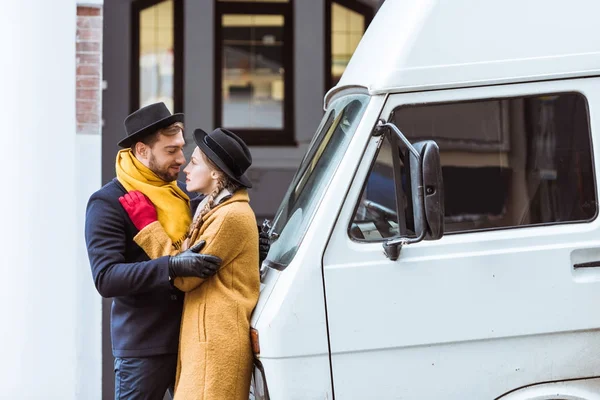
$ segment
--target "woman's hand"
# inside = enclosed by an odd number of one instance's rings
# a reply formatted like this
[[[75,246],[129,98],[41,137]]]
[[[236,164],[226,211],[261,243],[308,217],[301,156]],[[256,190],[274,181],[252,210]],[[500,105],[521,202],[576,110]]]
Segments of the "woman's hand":
[[[151,201],[142,193],[139,191],[131,191],[123,196],[119,197],[119,201],[138,230],[141,230],[151,223],[157,221],[157,213],[155,208]]]

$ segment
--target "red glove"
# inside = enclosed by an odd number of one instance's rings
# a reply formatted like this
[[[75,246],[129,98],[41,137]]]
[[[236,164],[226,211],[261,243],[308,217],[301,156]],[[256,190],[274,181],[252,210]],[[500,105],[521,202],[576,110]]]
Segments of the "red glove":
[[[155,208],[151,201],[143,194],[139,191],[131,191],[123,196],[119,197],[119,201],[138,230],[141,230],[152,222],[157,221],[157,213]]]

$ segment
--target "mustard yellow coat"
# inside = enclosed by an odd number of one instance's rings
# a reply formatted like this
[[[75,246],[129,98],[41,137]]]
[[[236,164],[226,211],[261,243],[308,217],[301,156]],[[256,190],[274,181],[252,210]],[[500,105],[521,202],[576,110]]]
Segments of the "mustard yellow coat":
[[[247,190],[239,190],[230,198],[217,206],[204,216],[198,240],[206,240],[206,245],[201,253],[216,255],[222,259],[222,264],[216,275],[205,280],[198,278],[176,278],[174,284],[185,293],[180,337],[175,394],[175,400],[248,400],[253,358],[249,334],[251,314],[258,300],[260,280],[259,276],[258,231],[254,214],[250,207]],[[135,240],[152,259],[174,253],[170,240],[158,222],[154,222],[140,231]]]

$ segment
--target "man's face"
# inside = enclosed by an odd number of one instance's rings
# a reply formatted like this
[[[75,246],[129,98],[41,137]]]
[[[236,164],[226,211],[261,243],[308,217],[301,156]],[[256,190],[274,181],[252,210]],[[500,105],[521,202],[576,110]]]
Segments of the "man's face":
[[[170,182],[176,180],[182,166],[185,162],[185,158],[183,152],[185,141],[182,134],[181,132],[171,136],[159,134],[158,139],[152,147],[144,145],[144,151],[140,152],[138,159],[159,177],[166,182]]]

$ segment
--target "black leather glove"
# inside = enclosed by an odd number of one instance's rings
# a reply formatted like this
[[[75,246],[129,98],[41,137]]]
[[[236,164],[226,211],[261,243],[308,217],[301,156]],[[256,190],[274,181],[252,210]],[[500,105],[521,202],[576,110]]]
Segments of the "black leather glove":
[[[214,275],[218,270],[222,260],[218,257],[210,255],[198,254],[205,245],[205,241],[201,241],[187,250],[177,255],[170,257],[168,262],[169,274],[170,278],[173,279],[177,277],[190,277],[207,278]]]
[[[266,258],[270,248],[270,241],[268,232],[264,231],[259,225],[259,264],[263,264],[262,263]]]

